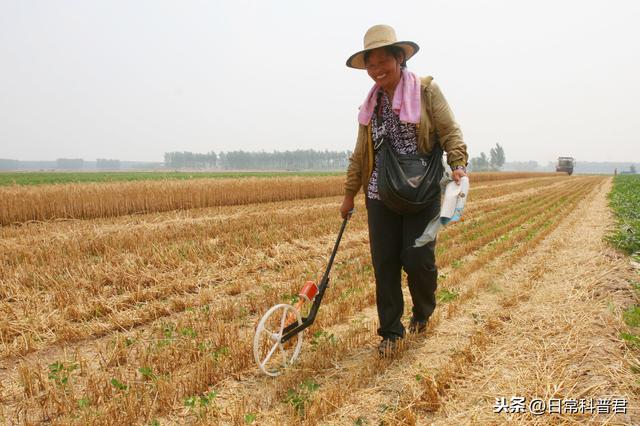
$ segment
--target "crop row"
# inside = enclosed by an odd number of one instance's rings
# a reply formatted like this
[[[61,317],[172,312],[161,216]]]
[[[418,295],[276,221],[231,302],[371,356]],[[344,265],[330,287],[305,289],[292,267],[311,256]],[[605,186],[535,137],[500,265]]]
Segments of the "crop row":
[[[78,400],[84,398],[95,406],[105,396],[100,392],[105,392],[125,407],[135,407],[137,403],[152,400],[157,401],[156,406],[173,406],[184,395],[199,394],[209,383],[218,383],[231,373],[239,373],[251,367],[252,360],[245,354],[249,352],[245,342],[239,344],[237,337],[248,334],[246,329],[211,315],[198,316],[198,312],[188,312],[182,321],[157,330],[157,342],[169,339],[171,343],[142,350],[134,344],[128,346],[124,338],[108,352],[116,354],[123,351],[124,355],[109,358],[114,365],[119,366],[118,358],[126,366],[118,382],[130,387],[123,393],[107,379],[114,374],[114,370],[109,370],[106,376],[99,375],[89,381],[93,383],[108,383],[109,393],[103,386],[92,392],[92,386],[84,385],[84,396],[68,392],[57,396],[69,402],[64,404],[70,413]],[[323,308],[329,320],[323,322],[323,327],[339,324],[359,310],[373,303],[371,286],[361,285],[371,280],[371,272],[362,261],[353,259],[336,270],[336,287],[342,289],[347,282],[360,282],[359,286],[346,287],[345,291],[352,291],[351,295],[358,295],[356,304],[353,297],[344,297],[344,293],[333,293]],[[529,217],[539,218],[517,231],[513,238],[528,238],[528,234],[562,206],[582,194],[585,190],[569,189],[539,204],[539,209],[531,209]],[[134,381],[139,376],[134,367],[146,371],[145,363],[157,366],[169,366],[183,365],[185,358],[190,362],[181,371],[171,368],[167,371],[155,371],[151,373],[157,376],[155,396],[149,395],[148,385],[140,386]],[[359,346],[368,339],[369,327],[360,327],[361,337],[346,339]],[[506,239],[496,246],[505,251],[510,247]],[[209,352],[203,353],[199,346],[210,341]],[[499,254],[490,249],[485,256],[485,261]],[[219,365],[211,362],[210,357],[218,351]],[[95,420],[96,411],[89,411],[85,419]],[[442,286],[447,289],[455,279],[447,278]],[[361,255],[366,256],[366,247],[361,246]],[[113,415],[119,415],[110,408],[106,411]],[[187,358],[184,354],[191,354],[196,358]],[[200,341],[200,336],[210,336]],[[31,382],[43,382],[32,378]],[[115,409],[116,405],[108,404]],[[121,415],[126,415],[126,409]],[[221,361],[229,359],[234,361]]]
[[[159,227],[143,227],[93,236],[82,233],[50,242],[32,251],[24,247],[5,254],[8,258],[6,276],[2,290],[5,299],[0,309],[10,321],[0,328],[0,336],[5,344],[14,336],[21,335],[19,340],[8,346],[19,351],[38,346],[32,339],[51,343],[51,335],[42,335],[42,330],[54,331],[56,340],[74,340],[97,332],[87,321],[98,323],[99,336],[114,328],[105,326],[101,318],[109,317],[116,328],[129,327],[189,306],[183,296],[191,294],[194,299],[203,289],[217,287],[239,276],[232,271],[239,265],[245,267],[243,259],[263,253],[264,264],[254,272],[297,262],[305,253],[288,253],[284,256],[277,256],[278,247],[282,242],[280,235],[288,235],[290,240],[311,238],[315,235],[326,235],[335,221],[335,208],[329,204],[309,209],[280,210],[269,215],[252,215],[252,227],[248,228],[241,218],[230,220],[191,221]],[[366,226],[361,219],[350,226],[362,229]],[[34,323],[32,317],[35,312],[43,316]],[[34,335],[28,339],[21,330],[27,330]],[[83,323],[81,330],[73,326],[77,322]],[[241,267],[240,274],[251,272]],[[505,206],[500,206],[495,213],[499,213]],[[473,216],[472,205],[469,210]],[[212,274],[217,269],[221,272]]]
[[[0,187],[0,225],[18,224],[30,221],[47,221],[64,218],[87,219],[195,208],[323,197],[343,193],[344,176],[325,176],[321,177],[293,177],[217,179],[207,179],[98,183],[74,183],[59,185],[19,186]],[[497,179],[510,179],[546,175],[516,173],[482,174],[472,174],[472,181],[479,182]]]
[[[343,361],[355,352],[359,354],[362,345],[368,343],[376,324],[359,322],[349,328],[347,332],[336,339],[324,339],[315,348],[315,352],[307,360],[302,360],[298,369],[275,382],[260,382],[260,386],[268,386],[267,390],[263,390],[262,395],[268,394],[267,401],[287,401],[287,393],[292,389],[299,393],[311,381],[319,383],[322,388],[322,396],[315,401],[311,395],[301,395],[310,398],[304,402],[307,406],[304,417],[313,423],[319,419],[312,417],[320,413],[328,414],[333,411],[341,401],[353,394],[358,394],[358,389],[371,385],[372,378],[379,372],[381,365],[377,359],[356,360],[350,363],[354,370],[347,369]],[[503,239],[484,254],[484,259],[478,259],[476,265],[479,266],[496,257],[502,252],[513,252],[507,259],[510,263],[540,240],[535,237],[536,233],[547,234],[552,229],[547,222],[551,218],[558,222],[563,215],[553,215],[560,211],[570,211],[584,193],[584,190],[567,197],[546,213],[522,228],[517,228],[511,231],[509,238]],[[264,418],[276,418],[282,415],[282,405],[276,404],[265,407],[264,399],[239,398],[236,402],[242,406],[244,411],[261,412]],[[449,308],[438,312],[431,324],[437,324],[444,316],[449,317],[455,309]],[[324,371],[336,364],[341,365],[339,372],[332,371],[327,383],[323,383]],[[519,245],[524,251],[512,250],[513,244],[524,237],[525,241]],[[448,306],[455,306],[462,301],[468,300],[469,295]],[[301,415],[298,409],[289,411],[289,414]],[[450,288],[446,279],[442,286],[446,289]],[[487,279],[480,284],[487,285]],[[340,375],[340,380],[336,380],[336,375]],[[349,388],[349,393],[342,392]],[[480,286],[473,290],[478,291]]]
[[[283,404],[272,404],[269,410],[258,399],[237,401],[249,411],[259,411],[264,418],[275,418],[285,413],[312,423],[316,423],[324,420],[343,405],[358,399],[353,396],[360,394],[359,390],[373,386],[380,370],[389,367],[394,361],[370,359],[359,356],[346,362],[344,354],[335,356],[346,351],[349,357],[353,357],[364,342],[368,341],[366,336],[373,327],[369,325],[351,329],[335,343],[326,341],[324,354],[319,347],[313,357],[302,360],[300,368],[284,380],[279,380],[269,391],[275,393],[270,400],[288,402],[285,389],[293,389],[302,394],[306,384],[311,380],[322,390],[316,393],[307,393],[302,405],[303,410]],[[541,215],[537,215],[526,227],[518,228],[510,232],[507,238],[500,241],[476,260],[476,266],[483,266],[491,269],[494,274],[509,267],[528,252],[557,227],[565,214],[569,213],[586,194],[588,189],[572,194]],[[472,287],[448,304],[446,309],[437,310],[430,322],[430,329],[437,327],[441,321],[449,319],[455,316],[461,305],[474,299],[480,291],[484,290],[491,281],[489,274],[483,274]],[[435,378],[438,392],[443,392],[453,372],[446,370],[449,360],[441,364],[444,368]],[[332,364],[341,366],[336,370],[331,369]],[[426,388],[424,397],[428,400],[429,392]],[[357,342],[351,349],[347,349],[353,341]]]

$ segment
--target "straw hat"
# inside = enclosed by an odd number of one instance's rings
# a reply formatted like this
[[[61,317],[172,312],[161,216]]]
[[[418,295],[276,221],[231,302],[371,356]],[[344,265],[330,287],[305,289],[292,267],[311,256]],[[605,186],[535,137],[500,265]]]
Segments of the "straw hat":
[[[387,25],[375,25],[368,30],[364,37],[364,50],[358,52],[349,57],[345,64],[349,67],[359,69],[366,69],[364,60],[365,52],[381,47],[393,45],[401,47],[405,54],[405,60],[409,59],[419,50],[419,46],[415,43],[410,41],[397,41],[395,30],[391,27]]]

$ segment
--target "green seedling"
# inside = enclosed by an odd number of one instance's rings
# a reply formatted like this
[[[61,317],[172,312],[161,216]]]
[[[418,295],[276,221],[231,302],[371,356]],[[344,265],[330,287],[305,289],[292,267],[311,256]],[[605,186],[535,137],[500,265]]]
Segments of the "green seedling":
[[[437,300],[442,303],[446,303],[454,300],[460,295],[456,292],[445,289],[441,289],[437,291]]]
[[[200,352],[209,352],[210,348],[211,348],[212,344],[210,341],[206,340],[199,343],[198,343],[197,347]]]
[[[230,352],[228,347],[226,346],[222,346],[212,352],[212,356],[213,360],[217,362],[221,360],[223,358],[229,355]]]
[[[220,346],[219,348],[212,352],[211,353],[211,359],[212,357],[215,362],[218,362],[229,355],[229,347],[227,346]]]
[[[168,339],[172,339],[173,338],[173,334],[175,330],[175,325],[171,324],[166,324],[163,326],[162,333],[163,331],[163,336]]]
[[[201,409],[200,414],[203,414],[202,410],[208,406],[212,404],[217,396],[217,392],[212,390],[208,392],[201,395],[196,395],[188,397],[184,399],[184,406],[189,408],[194,409],[198,407]]]
[[[197,332],[190,327],[184,327],[180,329],[180,335],[186,337],[194,338],[197,336]]]
[[[217,395],[217,391],[211,391],[207,393],[200,397],[200,405],[203,406],[207,406],[211,403],[213,402]]]
[[[640,175],[618,175],[614,180],[614,187],[609,195],[610,205],[616,214],[617,222],[616,228],[611,234],[606,237],[606,240],[619,249],[636,259],[640,250]]]
[[[174,341],[175,324],[170,324],[164,323],[161,328],[163,339],[160,339],[157,344],[159,348],[170,345]]]
[[[637,336],[633,334],[625,332],[622,332],[620,335],[621,338],[626,341],[629,346],[636,348],[640,348],[640,337]]]
[[[623,318],[626,324],[632,327],[636,327],[640,326],[640,306],[635,305],[630,307],[626,310],[625,310],[623,314]]]
[[[144,378],[150,380],[154,380],[158,377],[157,376],[153,371],[151,367],[140,367],[138,370],[142,376]]]
[[[313,334],[311,344],[314,350],[322,344],[326,344],[335,345],[337,342],[335,335],[327,332],[323,330],[318,330]]]
[[[80,409],[84,409],[90,406],[90,402],[88,398],[87,397],[81,398],[83,399],[78,400],[78,406]]]
[[[195,408],[197,403],[198,397],[196,396],[191,396],[184,399],[184,406],[191,408]]]
[[[286,402],[292,405],[298,415],[302,416],[304,414],[304,410],[308,397],[297,392],[293,389],[288,389],[287,394],[285,401]]]
[[[74,363],[65,366],[62,362],[56,361],[58,362],[53,363],[48,366],[49,370],[48,378],[53,381],[59,386],[65,386],[68,384],[71,372],[78,368],[78,364]]]
[[[308,391],[309,393],[314,391],[318,389],[320,385],[313,380],[312,378],[308,378],[303,381],[302,385],[304,389]]]
[[[129,389],[129,385],[124,384],[115,378],[112,378],[111,382],[110,382],[113,386],[119,390],[123,391],[127,391]]]
[[[287,391],[287,395],[285,399],[285,402],[293,406],[296,412],[300,416],[304,416],[305,407],[309,400],[311,394],[318,389],[320,385],[311,378],[307,378],[302,382],[298,388],[298,390],[294,389],[290,389]]]

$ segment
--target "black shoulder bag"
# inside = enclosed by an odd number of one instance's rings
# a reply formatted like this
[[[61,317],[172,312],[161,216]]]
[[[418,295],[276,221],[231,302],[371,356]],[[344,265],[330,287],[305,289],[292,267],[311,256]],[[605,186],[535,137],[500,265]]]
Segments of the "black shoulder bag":
[[[415,213],[425,208],[433,202],[439,201],[441,193],[440,184],[443,175],[442,156],[441,148],[437,144],[430,153],[408,154],[404,155],[396,153],[390,145],[383,139],[379,145],[378,162],[377,166],[378,170],[378,192],[383,203],[390,209],[399,214],[406,214]]]
[[[444,170],[442,163],[442,150],[438,142],[430,153],[406,154],[397,154],[389,143],[383,136],[375,147],[378,175],[377,181],[380,198],[387,207],[398,214],[409,214],[418,212],[437,200],[439,203],[441,192],[440,183]]]

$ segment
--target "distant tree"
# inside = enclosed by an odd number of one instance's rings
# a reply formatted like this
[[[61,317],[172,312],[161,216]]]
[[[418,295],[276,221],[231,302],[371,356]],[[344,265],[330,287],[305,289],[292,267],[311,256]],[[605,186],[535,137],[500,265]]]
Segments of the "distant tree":
[[[490,150],[490,168],[493,170],[500,170],[505,162],[505,154],[503,149],[501,145],[496,142],[496,146]]]
[[[96,167],[97,169],[106,170],[119,170],[121,165],[120,164],[120,160],[114,159],[104,159],[98,158],[100,159],[96,159]]]
[[[0,158],[0,170],[14,170],[19,168],[19,166],[20,162],[18,160],[10,159],[6,159]]]
[[[484,152],[482,152],[480,157],[481,161],[481,163],[485,169],[488,169],[490,165],[490,161],[489,160]]]
[[[178,169],[183,168],[211,168],[226,169],[283,170],[343,170],[347,168],[351,154],[351,151],[318,151],[311,149],[310,150],[280,151],[267,152],[263,151],[253,152],[240,150],[216,153],[212,151],[205,154],[186,152],[170,152],[164,153],[164,159],[165,167]]]
[[[490,167],[490,164],[488,159],[485,153],[481,152],[480,157],[475,157],[470,160],[469,166],[470,170],[475,171],[488,171]]]
[[[215,152],[214,151],[210,151],[207,155],[207,160],[209,167],[214,168],[216,167],[217,163],[217,156]]]
[[[78,170],[83,168],[84,163],[83,159],[79,159],[77,158],[73,159],[65,158],[60,158],[56,160],[56,165],[58,169],[71,170]]]

